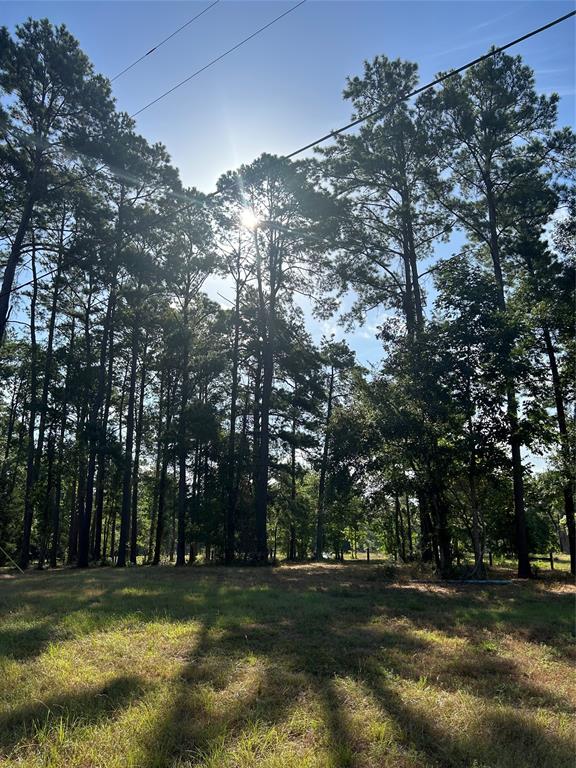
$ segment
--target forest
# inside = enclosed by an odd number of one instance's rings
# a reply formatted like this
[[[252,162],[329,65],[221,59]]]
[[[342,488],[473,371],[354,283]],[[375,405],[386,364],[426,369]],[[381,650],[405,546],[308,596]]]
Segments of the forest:
[[[409,100],[401,98],[419,85],[417,63],[378,56],[362,64],[343,86],[351,120],[367,117],[353,132],[343,132],[303,160],[266,154],[221,176],[214,194],[184,187],[165,147],[139,136],[135,120],[117,108],[109,80],[98,73],[66,27],[31,18],[11,32],[0,28],[0,265],[0,565],[36,568],[213,563],[254,565],[391,556],[397,563],[419,563],[443,577],[485,578],[493,557],[514,558],[519,578],[531,578],[535,554],[567,553],[575,573],[574,476],[574,300],[575,258],[574,131],[557,123],[558,95],[539,95],[531,68],[518,56],[501,52]],[[377,309],[381,362],[369,369],[359,362],[345,334],[368,323]],[[307,321],[311,317],[340,323],[345,333],[314,339]]]

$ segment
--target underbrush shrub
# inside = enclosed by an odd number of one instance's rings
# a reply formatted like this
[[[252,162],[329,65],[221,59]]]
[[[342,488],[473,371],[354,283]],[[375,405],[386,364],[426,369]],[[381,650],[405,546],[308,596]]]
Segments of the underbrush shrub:
[[[371,580],[389,579],[394,580],[399,576],[398,567],[390,562],[386,564],[380,565],[375,570],[370,576]]]

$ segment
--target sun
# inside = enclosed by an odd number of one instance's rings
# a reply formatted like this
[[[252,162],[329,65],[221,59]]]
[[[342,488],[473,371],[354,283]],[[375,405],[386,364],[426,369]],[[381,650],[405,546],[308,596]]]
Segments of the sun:
[[[240,220],[242,225],[248,229],[255,230],[259,223],[260,223],[260,219],[254,212],[251,208],[244,208],[240,215]]]

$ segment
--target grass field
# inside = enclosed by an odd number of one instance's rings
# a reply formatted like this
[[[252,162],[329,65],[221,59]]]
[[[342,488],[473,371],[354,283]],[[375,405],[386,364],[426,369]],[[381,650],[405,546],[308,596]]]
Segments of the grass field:
[[[385,581],[386,570],[372,563],[250,569],[212,567],[70,571],[0,577],[0,766],[147,768],[199,766],[206,768],[327,768],[333,766],[424,768],[434,766],[489,768],[573,768],[575,694],[572,637],[574,591],[566,582],[550,581],[483,586]]]

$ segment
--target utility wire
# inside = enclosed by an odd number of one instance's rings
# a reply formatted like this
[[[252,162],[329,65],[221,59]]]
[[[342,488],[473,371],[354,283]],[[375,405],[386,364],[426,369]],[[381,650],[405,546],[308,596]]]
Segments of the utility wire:
[[[130,70],[150,55],[156,51],[167,42],[203,15],[220,2],[220,0],[215,0],[212,3],[186,22],[181,26],[149,50],[110,79],[112,83]]]
[[[496,55],[561,23],[576,15],[576,11],[572,11],[502,46],[492,49],[485,54],[463,65],[440,76],[429,83],[399,97],[388,104],[361,117],[335,130],[284,156],[285,159],[289,159],[330,139],[368,120],[381,115],[410,98],[434,87],[484,61],[491,57]]]
[[[333,131],[306,145],[278,159],[289,159],[295,156],[372,118],[383,114],[388,110],[417,94],[424,92],[469,69],[479,63],[490,58],[575,16],[576,11],[572,11],[502,46],[492,49],[485,54],[467,63],[404,95],[390,103]],[[0,292],[0,296],[12,293],[56,272],[58,268],[54,268],[36,277],[36,278],[20,284],[3,293]],[[172,212],[171,217],[198,205],[199,201],[193,199],[191,202]],[[203,199],[208,199],[221,194],[219,189],[205,195]],[[302,0],[299,5],[306,1]],[[294,10],[297,6],[289,10]]]
[[[196,77],[267,29],[306,2],[306,0],[301,0],[298,3],[272,20],[232,47],[212,60],[179,83],[133,113],[130,117],[135,117],[183,85]],[[79,177],[63,182],[49,190],[53,192],[75,183],[92,177],[106,168],[106,164],[100,164],[99,166]],[[129,68],[137,63],[136,61]],[[115,77],[119,77],[121,73]],[[178,32],[176,31],[172,36]]]
[[[131,117],[135,117],[173,92],[212,66],[216,63],[242,46],[295,10],[306,2],[306,0],[301,0],[290,8],[233,46],[177,84],[160,95],[131,115]]]

